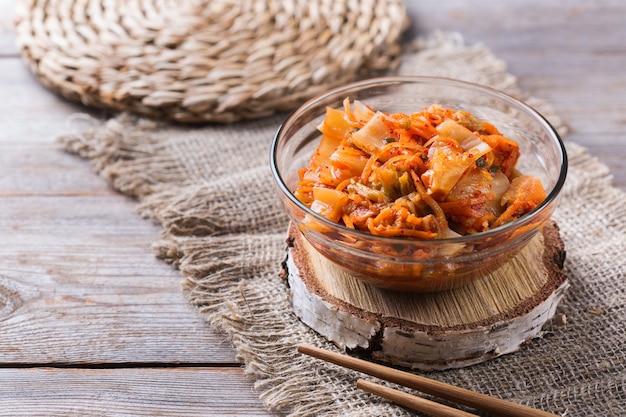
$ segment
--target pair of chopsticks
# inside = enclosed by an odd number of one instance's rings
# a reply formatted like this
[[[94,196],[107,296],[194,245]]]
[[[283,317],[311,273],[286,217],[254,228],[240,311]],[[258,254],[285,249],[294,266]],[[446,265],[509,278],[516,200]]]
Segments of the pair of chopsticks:
[[[297,352],[357,371],[428,394],[464,405],[502,417],[558,417],[553,414],[472,391],[406,372],[356,358],[308,345],[302,344],[297,347]],[[434,417],[476,417],[476,415],[451,407],[397,390],[360,379],[356,382],[358,388],[404,406],[424,413]]]

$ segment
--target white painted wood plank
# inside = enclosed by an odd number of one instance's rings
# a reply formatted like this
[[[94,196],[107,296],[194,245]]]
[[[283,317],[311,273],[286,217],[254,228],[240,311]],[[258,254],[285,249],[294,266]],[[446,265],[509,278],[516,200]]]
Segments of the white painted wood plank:
[[[237,368],[200,368],[84,369],[30,368],[26,369],[0,369],[0,416],[23,417],[43,416],[47,417],[136,416],[201,416],[205,417],[222,416],[269,416],[261,404],[242,370]]]
[[[227,363],[234,362],[234,352],[223,336],[207,326],[195,309],[188,305],[180,288],[181,273],[155,258],[150,244],[158,235],[158,226],[147,222],[134,212],[134,201],[116,195],[107,197],[56,197],[0,198],[0,239],[3,243],[0,247],[0,363],[105,363],[144,362]]]
[[[13,56],[17,56],[17,48],[15,44],[15,39],[13,21],[13,16],[16,0],[0,0],[0,57],[11,55]]]

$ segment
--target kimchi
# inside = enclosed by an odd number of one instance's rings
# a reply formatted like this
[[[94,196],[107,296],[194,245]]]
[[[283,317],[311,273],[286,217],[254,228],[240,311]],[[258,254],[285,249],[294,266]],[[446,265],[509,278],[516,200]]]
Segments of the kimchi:
[[[547,196],[538,177],[523,174],[516,169],[521,149],[515,141],[502,135],[495,126],[466,112],[433,105],[411,114],[378,111],[358,101],[351,102],[346,98],[342,109],[328,108],[323,121],[318,128],[321,134],[321,141],[305,168],[301,169],[295,196],[315,212],[333,222],[381,236],[433,239],[480,233],[518,219],[538,206]]]

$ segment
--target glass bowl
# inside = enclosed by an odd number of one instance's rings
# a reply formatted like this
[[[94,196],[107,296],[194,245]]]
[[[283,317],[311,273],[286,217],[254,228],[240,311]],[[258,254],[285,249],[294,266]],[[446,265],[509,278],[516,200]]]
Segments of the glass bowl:
[[[517,254],[541,229],[553,213],[567,173],[567,158],[564,146],[557,132],[538,112],[515,98],[487,87],[451,79],[432,77],[404,76],[373,78],[337,88],[310,100],[292,113],[277,130],[271,148],[271,167],[282,204],[291,221],[313,248],[357,278],[379,287],[395,290],[415,292],[433,292],[456,288],[497,269]],[[340,109],[345,98],[357,100],[378,110],[391,113],[401,112],[411,114],[433,104],[457,110],[468,111],[477,118],[490,122],[505,136],[519,142],[521,154],[517,167],[521,172],[539,177],[546,191],[547,198],[531,212],[514,221],[487,231],[460,237],[429,240],[383,237],[352,229],[333,222],[317,214],[296,198],[293,193],[299,180],[298,171],[307,165],[310,157],[318,145],[322,134],[316,129],[324,118],[327,106]]]

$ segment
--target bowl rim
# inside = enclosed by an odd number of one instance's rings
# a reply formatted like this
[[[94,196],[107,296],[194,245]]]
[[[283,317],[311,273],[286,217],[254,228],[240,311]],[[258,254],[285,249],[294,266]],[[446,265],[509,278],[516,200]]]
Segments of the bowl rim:
[[[543,115],[526,103],[510,95],[492,87],[476,83],[446,77],[405,75],[403,76],[383,76],[369,78],[350,83],[331,89],[308,100],[290,113],[279,126],[274,135],[270,150],[270,165],[273,177],[280,191],[294,204],[306,214],[311,216],[326,226],[341,232],[347,232],[356,237],[361,237],[368,240],[373,239],[391,244],[399,244],[416,243],[432,245],[462,243],[466,244],[501,235],[530,223],[544,211],[552,202],[556,200],[562,189],[566,179],[568,168],[568,157],[564,143],[556,129],[552,125]],[[311,106],[330,97],[355,88],[369,88],[403,83],[434,83],[467,89],[476,90],[509,103],[524,110],[538,121],[556,142],[561,158],[561,164],[558,178],[554,186],[543,202],[530,212],[518,219],[495,228],[482,232],[458,237],[429,239],[411,239],[399,237],[380,236],[356,229],[352,229],[328,219],[315,212],[295,197],[293,193],[287,186],[277,166],[276,152],[278,144],[286,127]]]

